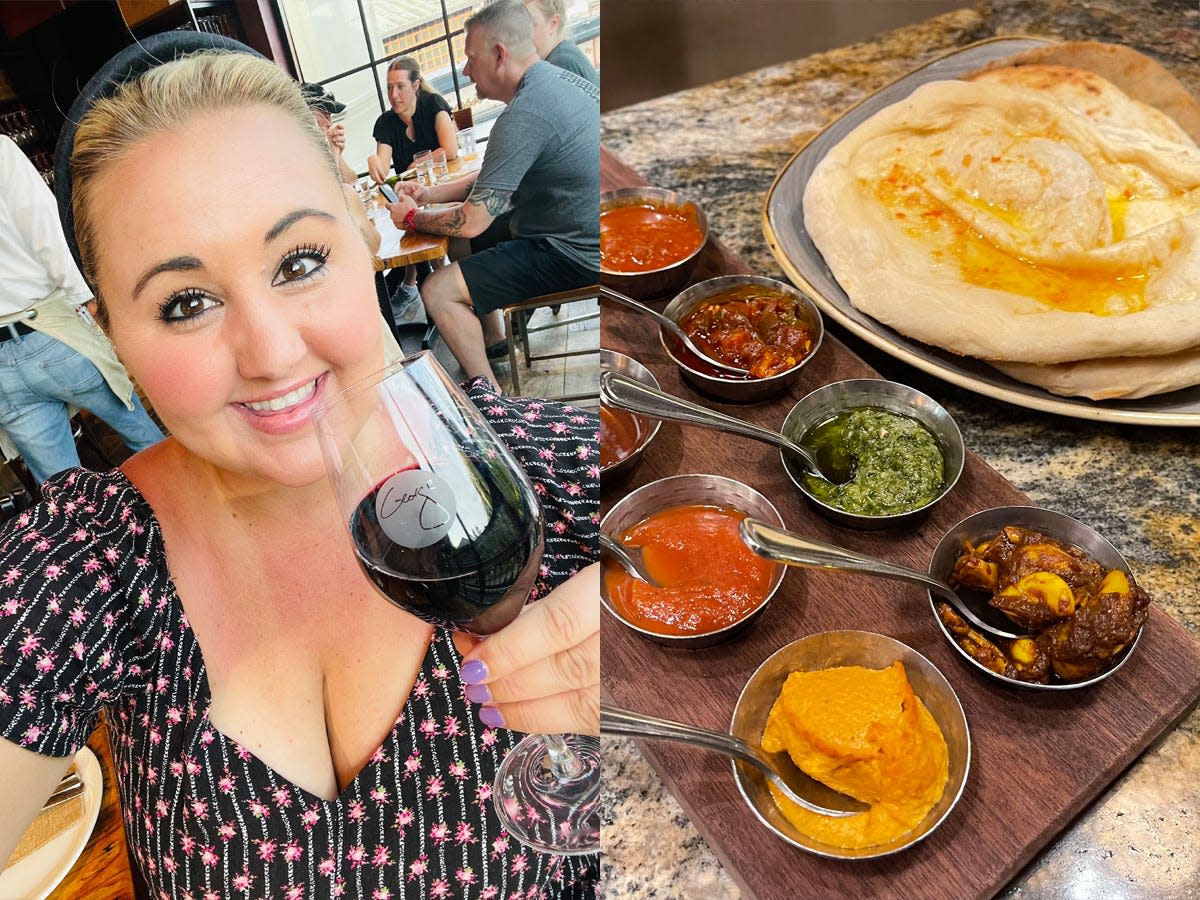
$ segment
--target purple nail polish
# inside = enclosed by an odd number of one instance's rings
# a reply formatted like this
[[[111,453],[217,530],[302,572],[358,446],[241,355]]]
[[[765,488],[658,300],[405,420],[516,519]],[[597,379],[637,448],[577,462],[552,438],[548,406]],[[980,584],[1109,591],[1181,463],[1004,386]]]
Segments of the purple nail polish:
[[[461,666],[461,676],[463,681],[469,685],[476,685],[487,679],[489,673],[486,663],[476,659],[468,661]]]
[[[473,703],[482,704],[492,700],[492,694],[487,685],[468,685],[464,691],[467,700]]]
[[[496,707],[484,706],[480,711],[480,718],[483,723],[489,726],[497,728],[504,727],[505,721],[503,714]]]

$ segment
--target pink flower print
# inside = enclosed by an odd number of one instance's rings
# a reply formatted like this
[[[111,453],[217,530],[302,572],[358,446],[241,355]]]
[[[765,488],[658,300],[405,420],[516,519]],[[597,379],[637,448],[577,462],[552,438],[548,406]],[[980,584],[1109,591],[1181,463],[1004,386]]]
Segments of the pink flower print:
[[[351,821],[356,822],[362,819],[365,813],[365,810],[362,802],[357,800],[350,803],[347,815]]]
[[[272,798],[275,804],[279,808],[287,808],[291,806],[292,802],[291,794],[287,787],[281,786],[275,789],[272,793]]]
[[[555,521],[551,527],[551,529],[557,534],[564,534],[567,529],[566,523],[561,521]]]
[[[16,583],[23,573],[22,570],[16,567],[12,567],[5,573],[3,581],[5,585],[10,586]]]
[[[556,434],[563,434],[568,432],[569,430],[568,426],[564,423],[560,422],[551,423],[550,430]]]
[[[569,483],[567,486],[567,493],[572,496],[578,496],[583,493],[583,489],[581,485],[577,483]]]
[[[39,657],[35,667],[38,672],[44,674],[53,671],[56,657],[54,653],[48,652]]]
[[[34,744],[40,737],[43,731],[42,727],[37,725],[31,725],[22,735],[21,744],[28,746]]]
[[[344,878],[340,877],[335,882],[332,889],[332,896],[336,898],[342,896],[346,890]]]
[[[369,795],[371,799],[380,804],[388,802],[388,790],[380,785],[372,790]]]
[[[111,591],[112,587],[112,581],[110,577],[106,575],[103,575],[97,581],[97,588],[103,593],[107,593]]]
[[[152,785],[157,784],[159,773],[157,767],[149,767],[146,771],[146,780]]]
[[[454,839],[456,844],[461,845],[465,845],[476,841],[473,827],[468,821],[460,821],[457,826]]]
[[[213,730],[209,729],[205,729],[201,734],[199,739],[202,746],[206,747],[212,744],[215,738]]]
[[[0,704],[7,705],[12,704],[12,696],[4,688],[0,688]]]
[[[522,426],[514,426],[512,430],[513,435],[518,438],[525,439],[529,438],[529,432]]]
[[[216,865],[219,859],[218,856],[211,845],[206,845],[201,848],[200,859],[203,865],[210,868]]]
[[[450,887],[449,883],[444,877],[435,881],[430,885],[429,892],[429,896],[435,898],[444,898],[450,896]]]
[[[166,694],[170,686],[170,679],[165,676],[160,676],[156,679],[155,686],[155,691],[159,694]]]
[[[509,839],[507,834],[503,834],[492,841],[492,848],[491,857],[495,858],[502,855],[507,852],[509,844]]]
[[[230,794],[234,789],[234,780],[230,773],[227,770],[225,775],[222,776],[218,781],[217,785],[220,792],[224,794]]]
[[[384,844],[378,844],[374,850],[371,863],[374,867],[378,868],[391,863],[389,848]]]
[[[444,735],[448,737],[455,737],[463,735],[463,731],[458,717],[450,715],[446,717],[444,721]]]
[[[449,774],[460,781],[466,779],[468,776],[468,771],[466,766],[460,759],[449,766],[448,769]]]
[[[163,859],[163,868],[170,873],[174,873],[179,865],[171,856]]]
[[[380,745],[373,753],[370,759],[371,762],[376,764],[386,762],[387,758],[387,754],[382,745]]]
[[[112,649],[106,649],[99,655],[98,662],[101,668],[105,669],[109,668],[112,662]]]
[[[439,845],[445,842],[449,835],[449,828],[446,823],[440,822],[434,824],[430,829],[430,837],[435,845]]]
[[[221,900],[220,895],[215,891],[210,890],[205,892],[203,896],[203,900]]]
[[[102,620],[103,624],[106,629],[110,629],[114,627],[116,621],[114,613],[106,613]]]
[[[351,869],[357,869],[365,860],[366,856],[366,852],[364,847],[360,845],[355,845],[346,853],[346,858],[350,864]]]
[[[549,565],[543,564],[539,568],[539,576],[544,579],[549,577],[550,573]]]
[[[404,766],[406,779],[410,775],[419,771],[421,766],[419,752],[413,751],[406,760]]]
[[[207,820],[208,816],[208,801],[205,799],[196,799],[191,804],[191,812],[195,815],[196,819],[202,821]]]
[[[545,495],[547,492],[546,486],[539,481],[534,483],[535,492],[541,495]]]
[[[481,806],[482,805],[490,800],[492,795],[492,784],[481,784],[477,789],[477,799]]]
[[[69,615],[69,621],[73,626],[78,628],[85,624],[88,617],[87,611],[81,606],[76,606]]]
[[[41,644],[41,639],[31,633],[30,629],[25,629],[25,636],[18,646],[19,651],[23,657],[28,657],[38,650]]]
[[[579,415],[574,415],[569,417],[569,421],[574,424],[583,424],[587,421],[586,417]]]
[[[231,882],[232,887],[236,890],[244,892],[249,892],[253,886],[255,877],[250,875],[248,871],[242,871],[244,872],[234,877]]]
[[[332,857],[327,857],[318,864],[318,873],[328,877],[334,872],[336,867]]]
[[[235,827],[233,822],[225,822],[220,825],[218,829],[218,835],[223,842],[227,842],[233,839],[236,833]]]
[[[442,664],[435,667],[432,671],[434,677],[441,681],[445,681],[449,676],[449,669],[443,664]]]
[[[593,449],[590,445],[584,444],[577,447],[576,456],[581,461],[589,459],[593,454]]]
[[[510,870],[513,875],[517,875],[525,871],[528,867],[528,857],[523,851],[511,860]]]
[[[104,553],[105,559],[110,562],[116,562],[119,558],[120,555],[118,550],[114,547],[108,547]]]
[[[32,691],[26,688],[19,693],[21,705],[28,709],[32,709],[36,705],[36,701]]]
[[[428,781],[425,793],[428,798],[441,797],[445,792],[444,783],[441,776],[435,776]]]
[[[178,725],[182,720],[182,712],[177,706],[172,706],[167,709],[166,718],[169,725]]]
[[[263,801],[256,799],[249,802],[249,809],[252,815],[260,819],[268,818],[270,814],[270,809]]]
[[[499,888],[493,885],[486,888],[480,893],[480,900],[493,900],[498,896]]]
[[[152,727],[149,731],[149,739],[151,744],[156,746],[162,742],[162,734],[156,727]]]
[[[525,412],[522,417],[525,421],[532,422],[537,421],[540,417],[537,411],[531,408]]]
[[[494,729],[487,728],[481,737],[481,743],[483,747],[488,748],[494,746],[498,737]]]
[[[500,416],[504,414],[505,410],[506,409],[502,406],[498,404],[487,408],[487,413],[495,416]]]
[[[478,876],[474,872],[472,868],[468,867],[458,869],[455,873],[455,878],[460,884],[469,885],[473,884],[478,880]]]
[[[144,608],[149,608],[150,604],[150,596],[148,588],[144,588],[138,594],[137,602]]]
[[[251,758],[251,754],[246,748],[239,744],[235,744],[235,753],[241,761],[247,761]]]
[[[259,859],[265,862],[269,862],[273,859],[278,848],[277,840],[256,840],[254,841],[258,846],[257,854]]]
[[[590,479],[594,480],[600,478],[600,468],[597,464],[588,465],[587,472]]]
[[[428,859],[427,855],[423,853],[409,865],[409,870],[408,881],[423,876],[428,871]]]
[[[538,451],[538,458],[545,460],[553,460],[554,456],[554,451],[549,448],[544,448]]]
[[[174,761],[170,763],[169,768],[171,774],[177,777],[183,775],[183,763],[180,761]]]
[[[16,615],[21,606],[21,602],[15,597],[11,597],[0,606],[0,617]]]
[[[303,855],[303,850],[298,841],[293,840],[284,845],[283,850],[284,859],[289,862],[294,862],[300,859]]]
[[[297,885],[287,885],[284,890],[284,900],[303,900],[304,894],[304,887]]]
[[[392,892],[385,885],[374,890],[371,895],[372,900],[389,900],[392,896]]]
[[[420,733],[427,737],[431,737],[436,736],[438,730],[437,723],[432,719],[425,719],[420,725],[418,729]]]
[[[402,835],[406,828],[414,821],[414,814],[412,810],[407,808],[403,808],[397,812],[396,823],[398,829]]]
[[[167,815],[169,811],[169,807],[165,800],[160,798],[155,805],[155,812],[158,817],[161,818]]]
[[[311,830],[320,819],[319,804],[314,804],[306,809],[301,818],[302,825],[307,830]]]
[[[162,649],[169,652],[174,646],[174,639],[168,634],[164,633],[161,637],[160,642]]]
[[[93,556],[86,560],[82,568],[84,573],[93,574],[101,569],[101,563]]]

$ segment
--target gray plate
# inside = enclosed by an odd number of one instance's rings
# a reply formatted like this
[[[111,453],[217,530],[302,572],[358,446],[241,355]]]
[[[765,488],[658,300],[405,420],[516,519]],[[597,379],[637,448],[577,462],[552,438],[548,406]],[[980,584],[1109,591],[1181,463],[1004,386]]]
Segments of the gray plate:
[[[1142,425],[1200,427],[1200,386],[1138,400],[1100,401],[1063,397],[1009,378],[979,360],[958,356],[905,337],[857,310],[827,267],[804,226],[803,193],[813,170],[830,149],[870,116],[905,97],[926,82],[956,78],[997,60],[1048,42],[1040,39],[995,38],[974,44],[933,61],[870,96],[831,123],[783,167],[768,192],[764,215],[764,233],[774,256],[796,286],[810,294],[823,313],[875,347],[912,366],[965,389],[1022,407],[1083,419]]]

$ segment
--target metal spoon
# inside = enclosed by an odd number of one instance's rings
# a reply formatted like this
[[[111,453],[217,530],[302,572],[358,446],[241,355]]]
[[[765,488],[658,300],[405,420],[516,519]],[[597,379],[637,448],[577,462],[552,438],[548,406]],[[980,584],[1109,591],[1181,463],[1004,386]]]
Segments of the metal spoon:
[[[807,538],[752,518],[745,518],[740,525],[740,534],[745,543],[757,554],[771,560],[799,567],[852,572],[904,581],[922,586],[943,598],[965,619],[980,631],[997,638],[1008,640],[1028,636],[1007,631],[987,623],[974,614],[953,589],[947,584],[922,571],[886,562],[842,548]]]
[[[625,306],[650,317],[657,321],[661,326],[679,339],[695,354],[709,364],[723,371],[744,376],[749,375],[749,370],[720,361],[694,343],[686,333],[676,322],[645,305],[621,293],[602,285],[599,289],[599,294],[604,298]]]
[[[653,578],[644,567],[640,549],[636,550],[636,556],[631,548],[627,547],[606,532],[599,532],[599,541],[602,553],[610,554],[630,576],[653,587],[663,586]]]
[[[792,761],[786,752],[771,754],[758,747],[731,734],[711,731],[602,704],[600,710],[601,733],[659,740],[675,741],[728,755],[754,766],[791,801],[815,814],[840,818],[858,814],[867,810],[866,804],[831,789],[803,773]],[[823,802],[836,804],[833,808],[818,804],[801,795],[801,791],[811,794],[820,792]]]
[[[803,468],[816,477],[835,483],[842,483],[846,478],[835,480],[822,471],[816,459],[807,449],[780,433],[732,417],[658,390],[614,371],[601,372],[600,384],[601,398],[606,405],[658,418],[711,428],[764,442],[790,452],[800,459]]]

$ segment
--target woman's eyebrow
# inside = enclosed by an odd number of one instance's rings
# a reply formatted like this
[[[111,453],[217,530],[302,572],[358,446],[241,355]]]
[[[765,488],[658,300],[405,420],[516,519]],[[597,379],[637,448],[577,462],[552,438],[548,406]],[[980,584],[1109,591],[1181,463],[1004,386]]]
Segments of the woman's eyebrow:
[[[190,256],[179,256],[159,263],[146,270],[136,282],[132,295],[135,300],[148,282],[155,276],[164,272],[197,270],[204,266],[198,258]]]
[[[264,243],[268,244],[279,236],[296,222],[307,217],[318,217],[332,222],[336,220],[334,216],[324,211],[311,208],[307,208],[294,211],[284,216],[269,229],[264,238]]]

